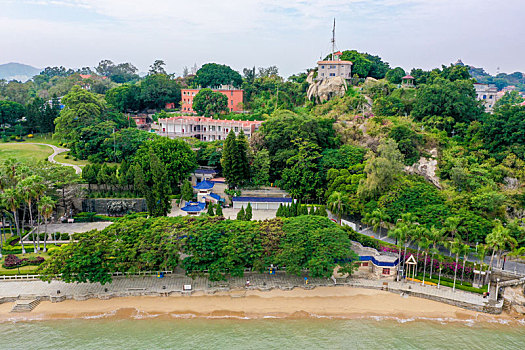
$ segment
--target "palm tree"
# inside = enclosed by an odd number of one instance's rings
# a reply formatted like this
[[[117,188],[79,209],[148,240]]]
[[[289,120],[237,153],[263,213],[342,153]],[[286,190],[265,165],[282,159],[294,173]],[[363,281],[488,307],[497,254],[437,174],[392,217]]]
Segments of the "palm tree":
[[[32,231],[32,235],[34,248],[34,253],[38,252],[37,251],[37,245],[35,239],[33,220],[32,209],[33,200],[38,200],[43,193],[45,189],[45,187],[42,182],[42,177],[35,175],[28,177],[24,179],[19,183],[21,191],[23,198],[26,202],[29,208],[30,220],[30,226]]]
[[[376,209],[371,213],[369,213],[365,214],[365,218],[364,222],[372,226],[374,232],[379,232],[379,237],[381,237],[381,227],[384,227],[386,222],[390,220],[390,216],[385,212],[384,208],[378,208],[380,209]]]
[[[398,248],[398,270],[396,279],[399,281],[399,268],[401,265],[401,252],[402,246],[407,238],[408,234],[408,226],[404,223],[400,221],[398,221],[398,223],[395,228],[389,231],[388,236],[396,239]],[[404,262],[403,264],[403,270],[404,268]]]
[[[418,244],[418,249],[420,246],[423,250],[424,256],[424,269],[423,273],[422,286],[425,282],[426,268],[428,253],[429,249],[432,243],[432,242],[428,237],[424,236],[420,241]]]
[[[451,234],[452,235],[451,238],[454,239],[457,233],[457,230],[461,221],[461,218],[453,216],[449,217],[445,220],[445,225],[447,232]]]
[[[47,196],[43,196],[40,200],[38,206],[38,210],[40,214],[44,219],[45,227],[44,246],[44,250],[42,251],[46,252],[47,250],[47,223],[53,212],[56,202],[51,199],[51,197]]]
[[[462,247],[461,245],[460,250],[463,256],[462,276],[461,279],[461,286],[463,283],[464,279],[465,265],[468,258],[468,255],[470,251],[470,246],[467,244],[462,244]]]
[[[444,238],[445,230],[443,229],[438,229],[434,226],[432,226],[429,231],[429,237],[432,243],[431,256],[430,277],[431,278],[432,278],[433,266],[434,256],[435,254],[439,254],[439,250],[437,248],[438,245],[442,244]]]
[[[2,194],[2,199],[6,207],[12,212],[15,223],[16,231],[19,237],[22,250],[22,254],[26,253],[18,223],[18,217],[17,212],[19,207],[20,201],[20,195],[17,189],[10,188],[6,188]]]
[[[444,256],[438,254],[436,258],[438,260],[439,268],[438,284],[437,286],[438,290],[440,286],[440,282],[442,270],[442,264],[444,260]]]
[[[480,270],[479,277],[479,284],[481,284],[481,283],[484,261],[486,254],[487,254],[488,246],[483,244],[481,244],[477,246],[476,258],[479,260],[480,267],[479,272]]]
[[[454,274],[453,291],[455,291],[456,280],[457,276],[457,269],[459,261],[459,255],[460,255],[462,251],[462,247],[463,243],[462,243],[460,238],[456,237],[453,241],[449,241],[447,242],[447,246],[450,251],[451,255],[454,254],[456,255],[455,267]]]
[[[329,197],[327,202],[327,206],[330,211],[338,217],[339,221],[339,223],[341,223],[342,215],[346,212],[348,205],[347,199],[345,195],[344,195],[340,192],[334,191]]]

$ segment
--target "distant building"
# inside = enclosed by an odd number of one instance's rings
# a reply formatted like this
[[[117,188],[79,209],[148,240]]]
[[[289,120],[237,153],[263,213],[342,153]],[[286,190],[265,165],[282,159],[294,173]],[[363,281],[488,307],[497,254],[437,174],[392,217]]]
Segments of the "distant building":
[[[140,129],[149,131],[151,129],[151,125],[153,121],[153,119],[148,114],[142,113],[144,114],[127,114],[127,116],[128,120],[132,119],[135,121],[136,127]]]
[[[158,128],[157,133],[162,136],[173,138],[182,137],[193,137],[203,141],[208,141],[225,140],[228,134],[232,129],[237,135],[242,129],[247,138],[250,138],[254,132],[258,130],[263,121],[249,121],[221,120],[197,116],[176,116],[157,120]]]
[[[230,112],[239,112],[243,111],[242,105],[243,101],[243,90],[239,89],[233,89],[233,87],[228,86],[224,86],[219,89],[212,89],[213,91],[223,93],[228,99],[227,107]],[[193,109],[193,99],[198,93],[201,89],[181,89],[181,111],[188,113],[196,113]],[[175,109],[175,103],[166,103],[166,109]]]
[[[486,84],[474,83],[475,91],[476,89],[477,100],[482,101],[485,107],[485,111],[489,113],[492,112],[494,105],[498,99],[498,90],[496,86],[492,84]]]
[[[332,60],[323,60],[317,62],[318,66],[318,72],[316,80],[321,80],[334,77],[341,77],[348,80],[352,77],[351,73],[351,69],[353,64],[351,61],[345,61],[341,60],[342,53],[339,51],[332,54]]]

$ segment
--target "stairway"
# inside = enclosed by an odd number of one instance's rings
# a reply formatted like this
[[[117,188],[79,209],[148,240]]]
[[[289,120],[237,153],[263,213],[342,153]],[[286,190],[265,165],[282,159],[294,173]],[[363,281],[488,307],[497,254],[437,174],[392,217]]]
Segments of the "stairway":
[[[11,311],[13,313],[27,312],[31,312],[40,302],[41,301],[37,299],[33,299],[31,300],[17,300]]]

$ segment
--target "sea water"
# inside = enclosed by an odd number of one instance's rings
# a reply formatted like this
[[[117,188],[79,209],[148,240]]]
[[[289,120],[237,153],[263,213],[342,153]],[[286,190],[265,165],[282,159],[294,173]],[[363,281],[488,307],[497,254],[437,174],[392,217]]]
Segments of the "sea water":
[[[174,315],[173,319],[85,319],[49,321],[7,322],[0,324],[0,349],[128,349],[332,349],[525,349],[525,324],[513,321],[509,323],[448,320],[435,320],[380,318],[342,319],[209,319],[197,318],[181,319]]]

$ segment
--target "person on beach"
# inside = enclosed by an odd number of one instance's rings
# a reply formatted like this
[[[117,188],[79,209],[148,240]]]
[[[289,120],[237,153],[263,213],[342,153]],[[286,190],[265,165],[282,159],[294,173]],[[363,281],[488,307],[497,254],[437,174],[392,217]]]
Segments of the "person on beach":
[[[246,282],[246,287],[249,287],[250,286],[250,282],[248,279]]]

